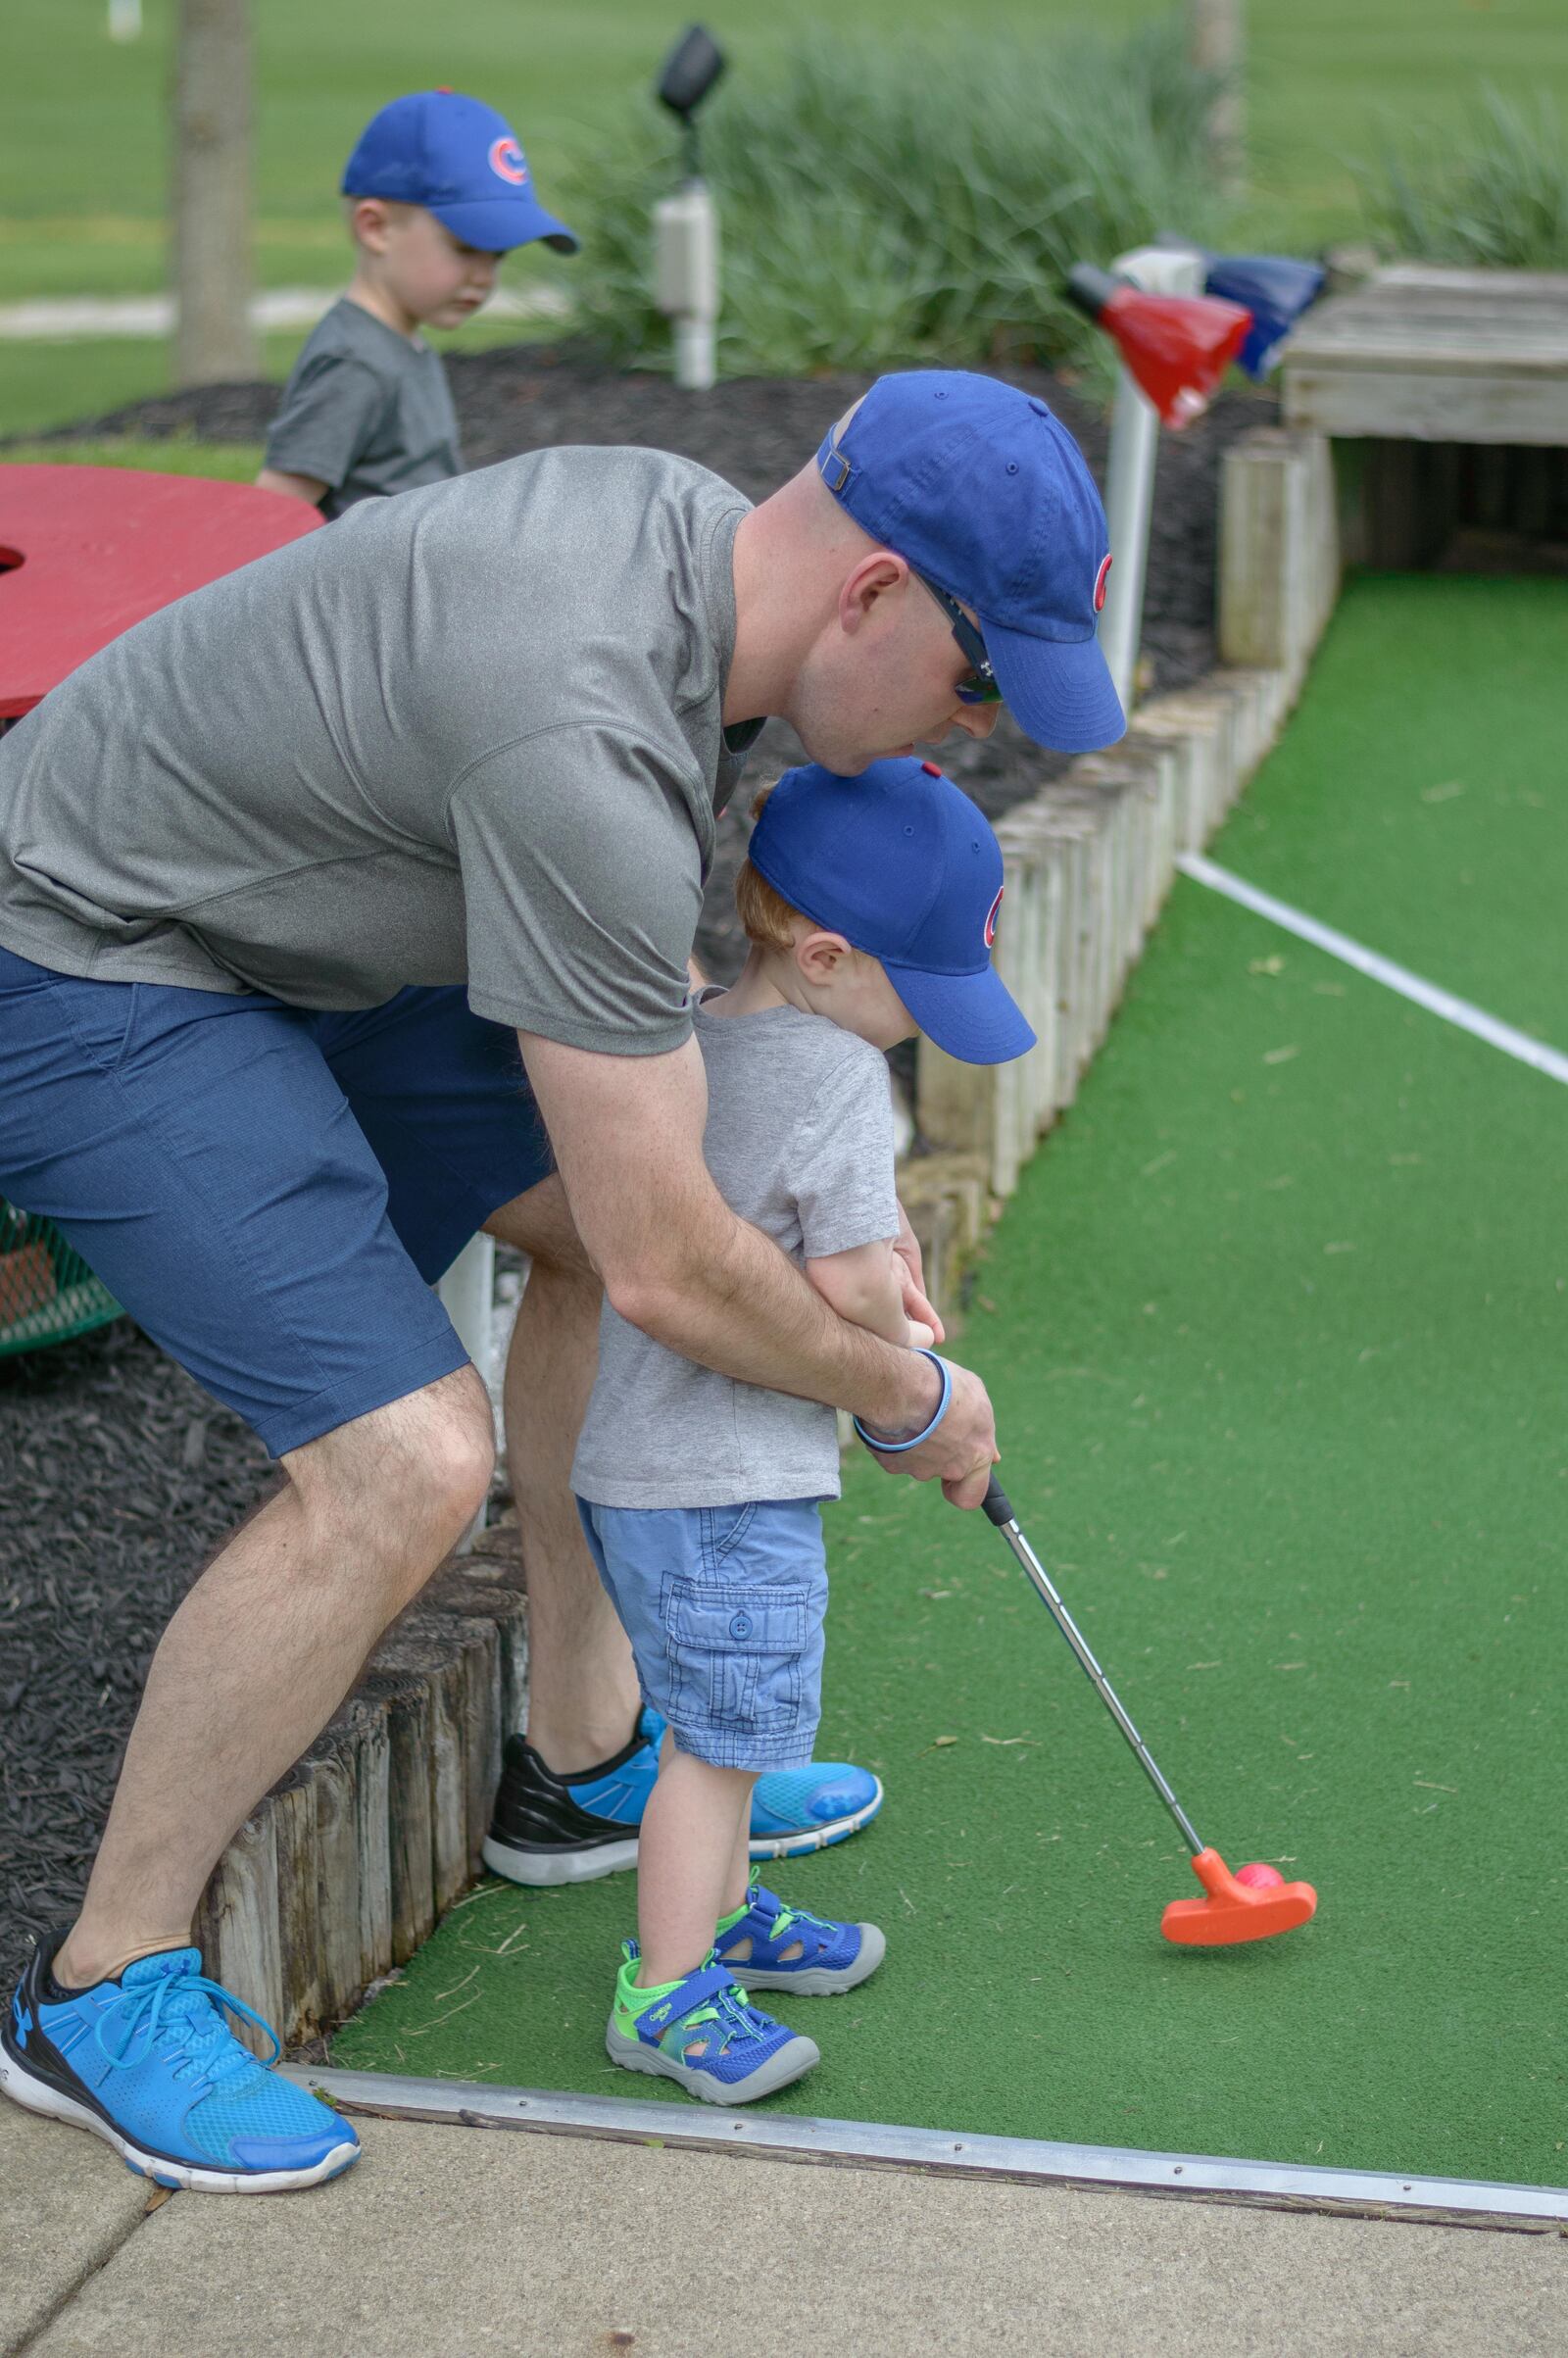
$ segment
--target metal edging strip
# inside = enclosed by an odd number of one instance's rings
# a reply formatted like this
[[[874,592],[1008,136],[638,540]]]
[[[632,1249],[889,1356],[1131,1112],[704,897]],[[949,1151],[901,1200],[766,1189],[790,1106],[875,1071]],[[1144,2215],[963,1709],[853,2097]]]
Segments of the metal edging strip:
[[[287,2077],[354,2112],[437,2123],[592,2136],[707,2150],[744,2150],[780,2158],[842,2160],[1020,2181],[1227,2198],[1278,2206],[1530,2227],[1568,2222],[1568,2189],[1027,2139],[788,2115],[743,2113],[605,2096],[581,2095],[289,2064]]]

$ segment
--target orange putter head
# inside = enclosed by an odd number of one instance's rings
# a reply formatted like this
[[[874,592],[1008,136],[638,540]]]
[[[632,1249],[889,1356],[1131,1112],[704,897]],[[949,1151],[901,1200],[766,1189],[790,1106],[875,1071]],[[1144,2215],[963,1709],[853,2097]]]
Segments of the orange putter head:
[[[1303,1925],[1316,1913],[1317,1893],[1306,1882],[1286,1883],[1274,1868],[1245,1865],[1234,1877],[1217,1852],[1206,1847],[1193,1857],[1193,1868],[1204,1890],[1204,1898],[1171,1901],[1163,1911],[1161,1929],[1166,1940],[1187,1945],[1226,1945],[1267,1939]]]

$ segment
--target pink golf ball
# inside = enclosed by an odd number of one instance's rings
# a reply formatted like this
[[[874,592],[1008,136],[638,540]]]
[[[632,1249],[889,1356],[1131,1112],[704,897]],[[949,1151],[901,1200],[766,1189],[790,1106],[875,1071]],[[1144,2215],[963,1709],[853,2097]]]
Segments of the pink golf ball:
[[[1278,1869],[1269,1864],[1261,1862],[1250,1862],[1237,1870],[1235,1879],[1239,1884],[1254,1889],[1270,1889],[1283,1886],[1285,1879]]]

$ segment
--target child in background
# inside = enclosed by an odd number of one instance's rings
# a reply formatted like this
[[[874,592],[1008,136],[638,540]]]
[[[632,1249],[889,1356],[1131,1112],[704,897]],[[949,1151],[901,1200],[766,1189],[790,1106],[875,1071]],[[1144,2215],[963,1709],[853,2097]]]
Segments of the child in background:
[[[819,1502],[840,1493],[834,1409],[744,1383],[680,1357],[621,1319],[607,1302],[601,1320],[599,1373],[571,1473],[591,1552],[635,1652],[644,1702],[666,1723],[659,1776],[639,1835],[637,1942],[626,1942],[606,2039],[612,2060],[670,2079],[709,2102],[748,2101],[798,2079],[820,2059],[816,2046],[749,2003],[749,1990],[823,1994],[851,1990],[880,1965],[886,1941],[875,1925],[830,1922],[792,1908],[748,1877],[751,1789],[758,1775],[807,1766],[817,1727],[827,1589]],[[896,757],[846,779],[811,765],[791,770],[763,797],[735,896],[752,950],[736,985],[698,994],[694,1019],[709,1081],[706,1163],[731,1210],[775,1240],[838,1314],[901,1346],[926,1350],[934,1336],[904,1314],[887,1049],[918,1029],[964,1061],[998,1063],[1025,1053],[1035,1038],[989,961],[1002,887],[1002,855],[984,815],[934,764]]]
[[[489,298],[503,253],[539,238],[564,253],[576,250],[577,239],[537,203],[521,148],[503,116],[475,100],[442,88],[395,100],[372,118],[349,160],[341,185],[357,259],[351,286],[313,331],[299,355],[268,441],[259,486],[317,504],[330,519],[358,501],[448,478],[462,472],[458,426],[440,356],[418,336],[420,325],[457,326]]]

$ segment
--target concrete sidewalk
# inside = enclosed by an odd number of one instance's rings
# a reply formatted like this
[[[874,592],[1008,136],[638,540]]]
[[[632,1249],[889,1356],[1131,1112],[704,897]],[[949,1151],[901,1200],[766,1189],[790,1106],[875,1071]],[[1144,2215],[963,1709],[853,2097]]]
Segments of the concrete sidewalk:
[[[1120,2194],[1100,2194],[476,2129],[362,2122],[365,2158],[343,2181],[305,2195],[244,2200],[177,2193],[147,2212],[146,2191],[102,2144],[0,2105],[0,2358],[316,2358],[594,2357],[619,2349],[647,2358],[792,2358],[816,2342],[858,2358],[1523,2358],[1562,2350],[1568,2302],[1568,2242],[1561,2236],[1289,2215]]]

